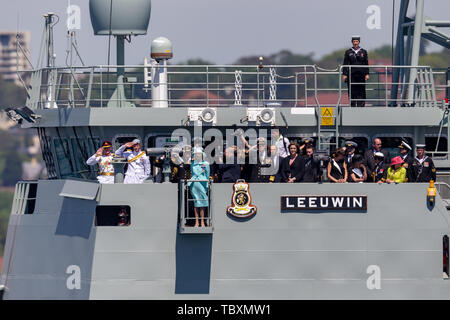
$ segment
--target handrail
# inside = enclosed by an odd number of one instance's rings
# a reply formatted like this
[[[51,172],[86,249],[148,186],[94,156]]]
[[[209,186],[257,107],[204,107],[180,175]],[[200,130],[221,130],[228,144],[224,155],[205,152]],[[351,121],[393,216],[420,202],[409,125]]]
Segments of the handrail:
[[[320,107],[326,97],[321,94],[331,94],[331,99],[335,99],[333,106],[350,106],[346,98],[348,94],[347,86],[343,85],[342,77],[344,68],[361,68],[361,66],[341,65],[335,70],[326,70],[314,65],[265,65],[262,69],[255,65],[167,65],[168,81],[168,107],[228,107],[234,103],[235,82],[236,70],[241,72],[242,106],[262,106],[271,101],[269,91],[276,92],[276,101],[285,107]],[[126,100],[136,106],[145,107],[153,105],[150,93],[152,89],[144,79],[144,71],[153,68],[147,65],[108,66],[98,65],[99,66],[47,67],[32,71],[38,78],[32,90],[26,106],[44,108],[50,86],[52,92],[56,92],[56,105],[63,107],[106,107],[108,102],[121,100],[112,96],[114,90],[122,85],[125,92]],[[435,70],[428,66],[411,66],[369,65],[364,67],[370,70],[370,81],[365,82],[367,95],[366,106],[411,106],[430,107],[443,106],[442,101],[438,101],[439,93],[445,92],[448,86],[445,81],[445,71]],[[398,81],[393,83],[391,76],[395,69],[407,70],[418,69],[418,78],[414,83]],[[124,68],[124,82],[119,84],[116,75],[116,68]],[[389,97],[389,92],[393,86],[400,86],[400,93],[394,97]],[[411,101],[406,93],[411,86],[415,91],[415,99]],[[48,75],[52,72],[56,74],[54,83],[47,84]],[[270,69],[275,69],[275,84],[270,79],[271,74]]]

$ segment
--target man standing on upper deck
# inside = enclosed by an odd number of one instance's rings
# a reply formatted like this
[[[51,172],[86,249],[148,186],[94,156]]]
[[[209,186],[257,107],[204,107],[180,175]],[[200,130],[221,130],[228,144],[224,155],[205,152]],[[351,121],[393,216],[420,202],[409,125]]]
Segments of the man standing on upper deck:
[[[98,149],[96,153],[89,158],[86,162],[86,164],[91,165],[98,165],[99,169],[97,179],[99,183],[106,184],[114,184],[114,168],[112,164],[112,160],[115,154],[111,153],[112,144],[108,141],[104,141],[101,148]]]
[[[367,51],[359,46],[360,42],[360,36],[353,36],[352,41],[353,47],[349,49],[345,52],[343,65],[350,65],[353,67],[343,67],[343,81],[348,83],[348,87],[349,97],[351,102],[351,106],[364,107],[365,105],[366,94],[365,87],[365,81],[369,80],[369,67],[354,67],[352,66],[364,65],[368,65],[368,56]]]
[[[146,151],[141,151],[141,141],[138,139],[134,139],[134,140],[123,145],[116,151],[116,157],[125,157],[128,162],[128,167],[124,181],[125,184],[132,184],[141,183],[145,180],[150,176],[150,162],[148,157],[145,152]],[[125,148],[132,148],[132,151],[126,151]]]

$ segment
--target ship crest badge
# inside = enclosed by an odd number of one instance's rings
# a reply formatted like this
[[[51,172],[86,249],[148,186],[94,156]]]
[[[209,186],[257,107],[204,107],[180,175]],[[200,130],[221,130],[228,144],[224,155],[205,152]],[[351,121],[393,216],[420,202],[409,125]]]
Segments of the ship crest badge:
[[[233,193],[231,201],[232,205],[227,207],[227,213],[235,217],[240,218],[247,218],[253,216],[257,211],[257,207],[251,204],[251,196],[249,190],[249,184],[244,181],[246,180],[239,179],[233,186]]]

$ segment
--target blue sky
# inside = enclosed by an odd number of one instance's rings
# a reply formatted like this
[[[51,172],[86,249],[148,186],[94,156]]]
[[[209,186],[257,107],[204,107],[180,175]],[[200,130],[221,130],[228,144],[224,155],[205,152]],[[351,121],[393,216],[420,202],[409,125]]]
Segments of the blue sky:
[[[202,58],[218,64],[229,64],[246,55],[267,55],[285,49],[298,53],[314,53],[315,57],[319,57],[334,50],[349,46],[351,35],[358,34],[362,37],[361,46],[369,50],[378,46],[391,43],[392,9],[392,0],[320,0],[310,1],[288,0],[230,0],[226,1],[208,0],[153,0],[149,31],[146,36],[134,37],[131,44],[126,44],[126,64],[140,64],[145,56],[149,56],[151,40],[159,36],[165,36],[172,41],[174,48],[174,64],[193,58]],[[32,61],[36,63],[43,26],[43,13],[51,11],[59,15],[61,21],[55,28],[55,46],[57,57],[57,64],[64,65],[66,45],[66,10],[69,0],[16,0],[3,2],[0,17],[0,30],[27,30],[32,31]],[[81,29],[76,33],[80,52],[87,65],[107,64],[108,37],[94,36],[90,21],[88,0],[70,0],[71,3],[81,7]],[[446,20],[450,11],[450,0],[425,0],[425,14],[435,20]],[[381,11],[381,29],[369,30],[366,24],[369,15],[365,12],[370,5],[377,5]],[[115,43],[112,41],[112,61],[115,61]],[[401,0],[395,0],[397,13]],[[412,14],[415,2],[411,0]],[[450,35],[449,28],[442,30]]]

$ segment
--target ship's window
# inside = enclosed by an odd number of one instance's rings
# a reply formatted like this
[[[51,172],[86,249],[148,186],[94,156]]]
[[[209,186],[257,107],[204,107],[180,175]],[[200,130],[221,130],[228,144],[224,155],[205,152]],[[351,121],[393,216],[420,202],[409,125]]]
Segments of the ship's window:
[[[443,238],[443,278],[448,280],[449,278],[449,237],[446,235],[444,235]]]
[[[429,155],[431,155],[430,152],[434,152],[436,149],[436,145],[438,142],[438,138],[436,137],[425,137],[425,143],[426,147],[425,148]],[[438,146],[437,151],[442,151],[446,152],[448,151],[447,146],[447,138],[442,136],[439,138],[439,142]],[[437,153],[432,155],[433,158],[443,157],[447,157],[445,153]]]
[[[34,213],[36,200],[37,190],[38,184],[36,183],[30,183],[29,185],[29,189],[27,198],[26,202],[26,206],[24,214],[32,214]]]
[[[88,138],[88,145],[89,155],[93,155],[100,147],[101,146],[100,139],[98,138]]]
[[[57,177],[57,173],[56,171],[54,159],[51,149],[50,137],[47,136],[45,128],[38,128],[38,132],[40,139],[40,144],[42,152],[43,158],[45,162],[47,170],[47,175],[49,179],[56,179]]]
[[[73,176],[73,172],[74,170],[72,161],[70,153],[70,147],[67,139],[62,138],[54,138],[54,144],[56,156],[60,173],[60,178],[64,179],[64,178],[68,177]]]
[[[73,138],[71,139],[73,154],[74,152],[74,157],[75,165],[77,173],[77,177],[80,177],[85,179],[89,179],[91,171],[94,166],[88,166],[85,161],[91,156],[88,149],[87,145],[87,141],[84,139],[77,139]]]
[[[38,183],[30,181],[21,181],[16,184],[16,191],[14,195],[13,205],[11,210],[12,214],[33,214],[35,209],[37,191]]]
[[[129,226],[131,222],[131,215],[130,206],[114,205],[101,205],[96,207],[96,213],[95,226]]]
[[[402,140],[409,144],[412,148],[413,146],[413,142],[412,138],[406,137],[378,137],[382,142],[382,149],[389,151],[391,159],[397,156],[400,156],[400,154],[398,146],[401,144]]]

